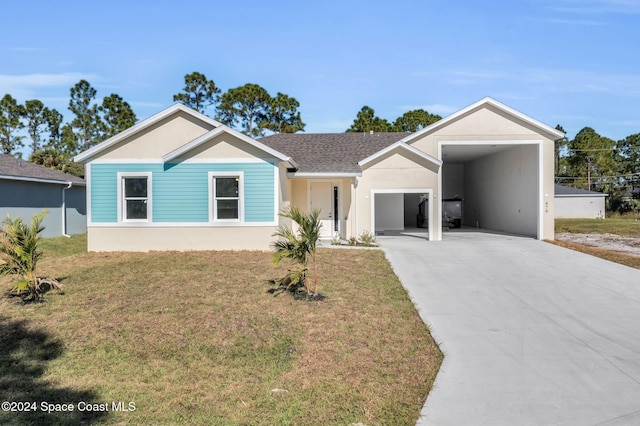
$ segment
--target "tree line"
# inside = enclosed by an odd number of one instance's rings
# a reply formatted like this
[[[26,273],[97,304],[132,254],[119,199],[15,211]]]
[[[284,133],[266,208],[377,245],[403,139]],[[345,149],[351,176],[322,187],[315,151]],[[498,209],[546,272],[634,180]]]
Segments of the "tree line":
[[[555,169],[556,183],[571,187],[600,192],[607,193],[606,204],[606,210],[622,213],[633,212],[640,212],[640,133],[633,134],[617,141],[599,134],[592,127],[585,127],[579,131],[573,139],[563,138],[555,141]],[[557,125],[556,129],[565,132],[561,125]]]
[[[79,176],[84,174],[83,166],[72,162],[72,156],[134,125],[137,118],[129,104],[116,94],[112,94],[102,99],[100,104],[95,102],[97,91],[85,80],[81,80],[70,89],[69,109],[73,115],[72,119],[64,124],[64,115],[55,109],[45,106],[43,102],[37,99],[27,100],[24,104],[20,104],[8,93],[0,101],[0,153],[22,157],[21,148],[25,147],[25,138],[29,138],[28,145],[31,151],[29,161]]]
[[[406,112],[395,120],[391,122],[375,115],[375,110],[365,104],[357,114],[356,118],[350,128],[345,131],[348,132],[416,132],[427,126],[436,122],[442,118],[441,116],[429,113],[423,109],[417,109]]]
[[[0,101],[0,153],[22,158],[21,149],[27,145],[31,152],[29,161],[79,176],[84,174],[84,167],[71,161],[75,155],[127,129],[136,123],[137,117],[130,105],[120,95],[112,94],[102,99],[101,104],[96,101],[97,92],[87,80],[81,80],[71,88],[68,108],[72,115],[71,120],[65,122],[63,114],[53,108],[48,107],[38,99],[29,100],[20,105],[11,94],[5,94]],[[267,90],[256,84],[248,84],[230,89],[224,93],[202,73],[194,72],[184,76],[185,85],[182,91],[173,96],[173,100],[203,113],[213,107],[213,118],[254,138],[262,136],[268,131],[274,133],[292,133],[304,130],[305,125],[298,110],[299,102],[294,98],[279,92],[273,98]]]
[[[214,81],[207,78],[204,74],[197,72],[185,75],[185,85],[181,92],[173,96],[173,100],[181,103],[201,113],[206,113],[207,109],[212,108],[215,119],[253,138],[262,136],[268,131],[275,133],[293,133],[304,130],[305,125],[298,110],[300,104],[296,99],[280,92],[272,97],[267,90],[257,84],[251,83],[230,89],[223,94]]]

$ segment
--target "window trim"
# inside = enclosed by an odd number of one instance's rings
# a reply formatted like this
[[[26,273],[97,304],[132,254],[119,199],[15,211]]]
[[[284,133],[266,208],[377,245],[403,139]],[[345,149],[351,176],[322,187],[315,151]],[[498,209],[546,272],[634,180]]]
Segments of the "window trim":
[[[209,212],[209,223],[227,223],[231,224],[236,223],[244,223],[244,172],[240,171],[213,171],[208,172],[209,200],[208,206]],[[238,178],[238,219],[217,219],[217,200],[215,194],[215,188],[214,179],[219,177],[234,178]]]
[[[153,195],[152,174],[151,172],[117,172],[117,178],[118,182],[117,189],[118,211],[118,222],[123,223],[148,223],[152,222],[153,204],[152,199]],[[124,186],[126,178],[147,178],[147,219],[128,219],[126,216],[126,207]]]

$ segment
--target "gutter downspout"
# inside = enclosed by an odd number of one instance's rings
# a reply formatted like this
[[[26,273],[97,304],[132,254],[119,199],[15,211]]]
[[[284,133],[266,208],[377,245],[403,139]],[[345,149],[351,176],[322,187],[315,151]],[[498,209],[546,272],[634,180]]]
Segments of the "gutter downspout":
[[[72,182],[67,182],[68,186],[62,188],[62,202],[61,207],[62,229],[62,236],[69,238],[72,237],[66,233],[67,229],[66,210],[66,196],[65,192],[72,187]]]

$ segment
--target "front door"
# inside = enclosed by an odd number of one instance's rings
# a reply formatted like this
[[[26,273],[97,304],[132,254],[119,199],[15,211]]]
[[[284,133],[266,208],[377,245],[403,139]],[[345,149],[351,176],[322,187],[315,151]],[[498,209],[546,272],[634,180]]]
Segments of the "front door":
[[[331,182],[310,182],[310,204],[311,210],[316,209],[320,209],[320,214],[319,218],[322,226],[320,230],[320,238],[332,238],[335,230],[334,223],[335,218],[333,196],[333,186]]]

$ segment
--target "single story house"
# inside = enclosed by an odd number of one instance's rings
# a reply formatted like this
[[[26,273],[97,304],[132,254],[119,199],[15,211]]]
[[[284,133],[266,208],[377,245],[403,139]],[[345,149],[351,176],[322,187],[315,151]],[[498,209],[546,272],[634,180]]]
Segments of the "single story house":
[[[569,187],[556,184],[554,197],[555,201],[555,218],[605,218],[605,198],[608,194]]]
[[[562,133],[491,98],[485,98],[415,133],[279,134],[255,140],[178,103],[75,157],[75,161],[85,163],[87,184],[88,244],[90,251],[117,251],[235,249],[268,249],[278,224],[288,223],[278,215],[285,207],[296,206],[305,210],[321,208],[322,236],[348,238],[362,233],[415,226],[419,205],[423,205],[429,240],[436,241],[442,238],[441,200],[452,198],[463,199],[462,224],[544,239],[554,239],[554,142]]]
[[[52,237],[84,233],[86,232],[86,187],[84,179],[16,158],[10,155],[0,154],[0,216],[2,221],[8,215],[13,218],[20,217],[28,223],[32,216],[47,209],[48,213],[43,222],[45,229],[41,235],[45,237]]]

